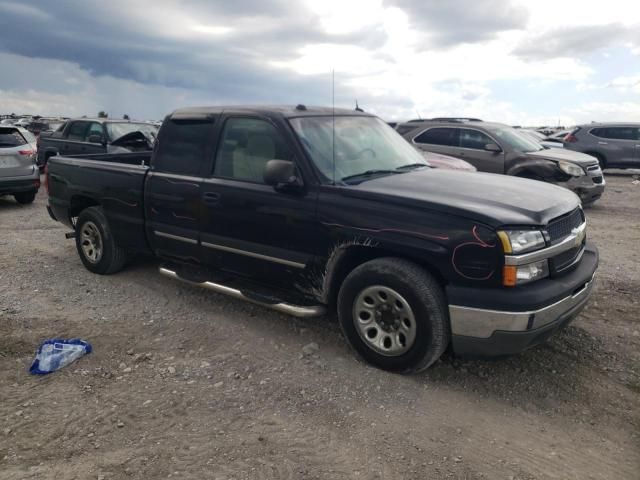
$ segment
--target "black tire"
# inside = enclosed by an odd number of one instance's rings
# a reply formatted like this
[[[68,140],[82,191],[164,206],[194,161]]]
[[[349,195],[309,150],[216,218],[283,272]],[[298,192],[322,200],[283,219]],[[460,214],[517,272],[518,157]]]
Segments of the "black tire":
[[[442,354],[450,342],[450,328],[448,316],[448,308],[442,288],[436,280],[429,272],[412,262],[398,258],[387,257],[373,260],[356,267],[345,279],[339,291],[337,305],[339,322],[344,335],[356,352],[368,362],[384,370],[408,373],[421,371],[433,364]],[[357,320],[354,315],[354,303],[364,290],[372,286],[382,286],[392,289],[404,298],[413,312],[415,321],[415,340],[407,351],[398,355],[390,356],[379,353],[363,340],[356,326]],[[373,329],[378,328],[372,322]]]
[[[25,204],[29,204],[33,203],[36,197],[37,192],[33,191],[31,192],[23,192],[14,194],[14,197],[17,203],[25,205]]]
[[[101,207],[89,207],[81,212],[76,223],[76,247],[81,260],[85,267],[91,272],[104,275],[116,273],[123,268],[127,260],[127,252],[116,244],[103,211]],[[96,241],[99,241],[101,253],[92,259],[85,250],[88,244],[82,233],[90,231],[96,232]]]

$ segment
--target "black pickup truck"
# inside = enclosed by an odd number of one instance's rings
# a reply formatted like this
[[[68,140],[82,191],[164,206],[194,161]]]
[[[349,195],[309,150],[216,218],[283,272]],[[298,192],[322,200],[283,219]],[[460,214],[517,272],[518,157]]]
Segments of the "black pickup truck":
[[[378,367],[398,371],[418,371],[435,362],[449,345],[459,354],[492,356],[516,353],[540,342],[567,323],[584,307],[591,293],[598,260],[597,248],[586,240],[586,221],[577,196],[563,188],[529,180],[490,174],[430,169],[417,151],[381,120],[365,113],[300,106],[294,107],[227,107],[179,109],[165,118],[153,152],[50,158],[47,176],[50,216],[72,228],[81,262],[92,272],[106,275],[120,270],[133,254],[148,253],[163,259],[160,273],[300,317],[321,315],[335,308],[345,336],[358,353]]]

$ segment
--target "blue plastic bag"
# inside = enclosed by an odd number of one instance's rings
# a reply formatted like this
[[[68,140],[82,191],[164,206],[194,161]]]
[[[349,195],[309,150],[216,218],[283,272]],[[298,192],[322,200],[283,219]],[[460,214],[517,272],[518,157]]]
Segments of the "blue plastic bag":
[[[36,356],[29,370],[31,374],[38,375],[44,375],[55,371],[73,362],[86,354],[91,353],[92,347],[88,342],[78,339],[48,339],[41,343],[36,354]]]

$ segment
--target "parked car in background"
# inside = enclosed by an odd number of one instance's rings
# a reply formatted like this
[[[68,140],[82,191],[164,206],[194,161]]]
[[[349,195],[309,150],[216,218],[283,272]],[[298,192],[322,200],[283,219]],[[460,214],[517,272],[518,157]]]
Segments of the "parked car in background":
[[[16,126],[26,128],[30,125],[32,121],[32,117],[22,117],[24,118],[20,118],[13,123]]]
[[[640,123],[592,123],[575,127],[570,133],[565,136],[563,142],[565,149],[581,152],[595,157],[602,168],[640,168]]]
[[[39,118],[37,120],[33,120],[27,128],[30,132],[37,136],[44,131],[54,131],[61,127],[65,121],[57,119]]]
[[[558,143],[548,139],[550,138],[534,130],[524,129],[518,129],[517,131],[522,135],[541,145],[546,148],[563,148],[562,142]]]
[[[159,127],[149,123],[120,120],[82,118],[69,120],[55,132],[42,132],[38,139],[38,166],[43,169],[49,158],[56,155],[66,155],[134,152],[152,150]]]
[[[550,135],[544,139],[548,142],[552,142],[556,144],[562,145],[564,139],[572,130],[570,129],[568,130],[560,130],[560,131]]]
[[[39,171],[35,164],[36,152],[36,138],[24,128],[14,126],[0,125],[0,195],[13,195],[17,203],[26,204],[33,202],[40,186]]]
[[[398,125],[397,130],[411,143],[423,150],[444,154],[463,159],[476,167],[478,171],[504,174],[543,181],[568,188],[579,196],[584,204],[589,204],[599,199],[605,188],[605,180],[597,161],[592,156],[555,148],[545,148],[541,145],[520,134],[518,130],[503,124],[471,120],[455,120],[442,121],[426,120]]]
[[[568,323],[588,302],[598,261],[598,249],[587,240],[585,218],[578,198],[564,188],[524,179],[428,168],[420,154],[379,118],[357,111],[299,106],[295,107],[226,107],[181,109],[166,117],[154,152],[52,157],[48,170],[49,210],[52,218],[72,228],[81,262],[94,274],[112,274],[123,268],[129,256],[145,252],[162,258],[161,274],[283,312],[304,317],[320,315],[335,308],[345,337],[362,357],[380,368],[403,372],[423,370],[436,361],[450,344],[458,354],[496,356],[516,353],[543,341]]]
[[[467,162],[458,158],[452,157],[451,156],[420,150],[419,151],[430,166],[434,168],[457,170],[474,172],[478,170],[474,166]]]

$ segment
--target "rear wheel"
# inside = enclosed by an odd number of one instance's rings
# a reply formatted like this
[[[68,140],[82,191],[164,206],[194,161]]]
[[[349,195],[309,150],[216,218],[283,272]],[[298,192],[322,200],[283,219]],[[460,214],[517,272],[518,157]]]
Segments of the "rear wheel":
[[[76,245],[78,253],[85,267],[93,273],[104,274],[110,274],[115,273],[123,268],[127,259],[126,251],[117,245],[114,239],[104,213],[100,207],[91,207],[81,211],[76,224]]]
[[[17,203],[22,204],[28,204],[32,203],[35,199],[36,195],[37,192],[31,191],[33,192],[26,192],[18,193],[14,194],[14,197]]]
[[[427,368],[440,357],[448,345],[450,336],[446,302],[441,287],[432,275],[414,263],[398,258],[382,258],[367,262],[354,269],[347,277],[343,283],[338,296],[338,316],[343,333],[351,345],[365,360],[382,369],[403,372],[416,372]]]

